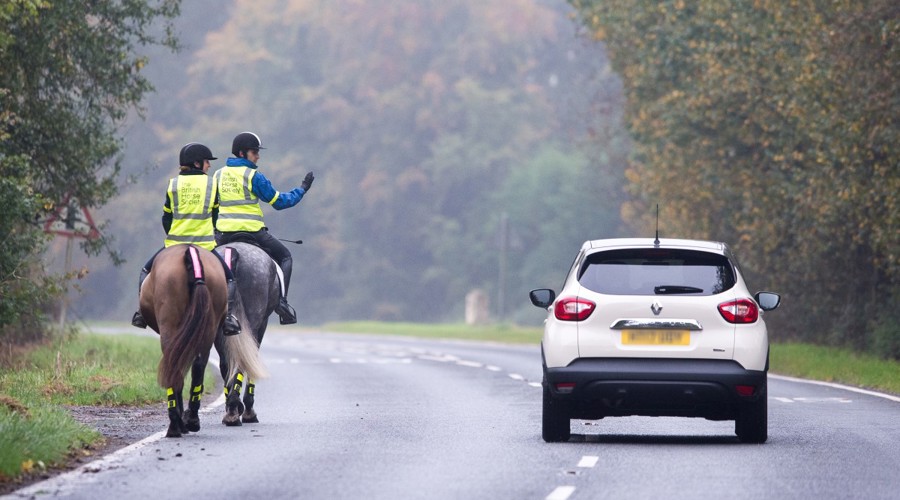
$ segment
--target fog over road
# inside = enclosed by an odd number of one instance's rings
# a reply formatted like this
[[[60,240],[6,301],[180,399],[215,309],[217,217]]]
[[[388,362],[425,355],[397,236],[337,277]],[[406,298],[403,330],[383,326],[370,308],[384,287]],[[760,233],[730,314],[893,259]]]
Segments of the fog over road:
[[[224,407],[218,406],[201,416],[201,431],[176,440],[156,436],[75,471],[13,493],[8,497],[125,498],[250,498],[455,499],[720,498],[753,499],[792,498],[896,498],[900,485],[900,400],[770,376],[769,439],[765,445],[744,445],[733,435],[733,423],[695,419],[634,417],[572,422],[574,438],[568,443],[548,444],[541,441],[541,364],[539,347],[379,336],[297,332],[277,327],[267,334],[261,351],[272,376],[256,385],[256,406],[261,423],[226,429],[220,422]]]

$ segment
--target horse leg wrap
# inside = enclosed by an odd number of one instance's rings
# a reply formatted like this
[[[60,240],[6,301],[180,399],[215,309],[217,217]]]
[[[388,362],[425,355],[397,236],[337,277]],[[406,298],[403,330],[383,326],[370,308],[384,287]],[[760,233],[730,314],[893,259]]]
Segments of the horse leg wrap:
[[[171,388],[167,388],[167,405],[169,418],[171,423],[180,425],[181,419],[177,403],[177,396],[174,392],[173,388],[169,387]]]
[[[239,394],[241,391],[243,383],[243,378],[244,378],[242,373],[238,373],[235,378],[235,382],[232,387],[232,390],[236,391]]]
[[[198,402],[201,400],[203,388],[202,384],[192,388],[191,400],[192,402],[196,401]]]
[[[200,385],[193,387],[191,391],[191,395],[189,407],[192,410],[198,410],[200,406],[201,399],[203,390],[203,386],[201,383]]]
[[[254,402],[255,384],[251,382],[248,382],[247,389],[243,399],[245,404],[245,408],[249,409],[252,408]]]
[[[225,387],[226,399],[226,404],[229,406],[236,404],[241,406],[241,411],[243,411],[243,405],[240,403],[241,393],[244,378],[242,373],[238,372],[232,380],[235,382]]]

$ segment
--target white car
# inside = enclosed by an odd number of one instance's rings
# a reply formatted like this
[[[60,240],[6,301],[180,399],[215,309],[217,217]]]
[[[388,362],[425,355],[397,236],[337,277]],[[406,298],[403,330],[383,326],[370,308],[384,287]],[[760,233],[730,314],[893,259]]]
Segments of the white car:
[[[714,420],[735,420],[735,433],[741,442],[762,443],[767,440],[767,381],[769,341],[762,313],[779,307],[780,295],[769,292],[749,293],[734,256],[724,243],[691,240],[647,239],[604,239],[584,242],[558,295],[548,288],[532,290],[529,295],[534,305],[548,310],[541,347],[544,368],[542,436],[546,442],[568,441],[570,437],[570,419],[593,419],[630,415],[698,417]]]

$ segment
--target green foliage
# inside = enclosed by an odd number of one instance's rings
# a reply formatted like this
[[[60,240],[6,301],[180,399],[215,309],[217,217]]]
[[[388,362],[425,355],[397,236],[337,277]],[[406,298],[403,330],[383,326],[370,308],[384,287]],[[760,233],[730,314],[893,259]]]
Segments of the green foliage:
[[[26,329],[37,321],[39,317],[31,308],[50,299],[59,289],[51,278],[43,277],[40,271],[40,263],[30,258],[45,245],[47,237],[34,222],[35,215],[40,213],[43,203],[42,196],[34,191],[28,184],[20,181],[21,177],[28,178],[28,163],[20,156],[0,157],[0,199],[5,200],[5,215],[0,220],[0,296],[0,331],[6,331],[7,336],[16,329],[8,326],[19,323]]]
[[[29,352],[25,357],[11,361],[11,365],[0,372],[1,394],[14,398],[28,405],[56,404],[101,405],[140,405],[163,401],[165,396],[156,383],[156,370],[161,355],[158,338],[123,335],[110,336],[81,334],[73,337],[57,339]]]
[[[69,277],[48,278],[34,262],[45,248],[41,225],[67,196],[71,196],[69,210],[102,206],[115,194],[120,144],[117,133],[128,111],[136,107],[152,86],[140,73],[147,60],[135,52],[138,45],[157,43],[174,46],[170,31],[158,38],[151,36],[150,23],[157,18],[170,19],[178,14],[179,0],[120,2],[108,0],[89,2],[7,1],[0,6],[0,68],[0,179],[0,191],[7,207],[0,233],[3,249],[0,253],[0,291],[3,299],[0,314],[0,327],[39,317],[41,303],[60,290],[47,287]],[[89,255],[108,250],[114,262],[119,256],[110,248],[110,236],[84,243],[83,248]]]
[[[607,45],[615,69],[623,75],[628,104],[626,120],[637,145],[627,175],[631,197],[622,212],[635,227],[650,227],[655,203],[661,204],[661,227],[665,235],[722,240],[733,244],[754,281],[785,294],[783,311],[770,316],[775,336],[868,347],[885,311],[895,309],[900,265],[898,261],[900,205],[896,193],[900,192],[900,130],[895,123],[900,107],[900,85],[896,68],[900,59],[900,8],[893,0],[844,1],[727,1],[571,0],[591,33]]]
[[[31,349],[0,366],[0,477],[14,477],[42,464],[49,466],[62,460],[69,453],[79,450],[101,438],[97,432],[74,421],[64,409],[63,405],[95,405],[114,406],[159,403],[160,412],[164,412],[165,393],[156,385],[156,370],[160,355],[159,339],[152,337],[93,335],[72,335]],[[214,370],[207,369],[206,386],[211,388],[215,379]]]
[[[101,436],[95,431],[74,421],[64,409],[45,406],[28,410],[25,414],[11,410],[0,401],[0,460],[0,479],[16,477],[23,473],[62,463],[69,453],[82,448],[98,440]]]

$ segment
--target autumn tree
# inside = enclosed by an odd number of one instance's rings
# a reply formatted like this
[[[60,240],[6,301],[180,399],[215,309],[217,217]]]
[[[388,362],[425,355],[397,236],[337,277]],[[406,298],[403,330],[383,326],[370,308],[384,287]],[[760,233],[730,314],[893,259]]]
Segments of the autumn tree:
[[[661,205],[661,224],[666,235],[719,239],[736,247],[755,284],[784,292],[787,311],[771,317],[776,338],[792,337],[880,350],[887,355],[900,356],[900,321],[897,316],[900,233],[898,229],[900,180],[897,118],[900,108],[898,81],[900,10],[891,0],[849,1],[717,1],[571,0],[591,33],[608,47],[615,69],[622,75],[628,100],[627,123],[637,147],[627,174],[633,199],[622,209],[633,224],[647,224],[655,202]]]

